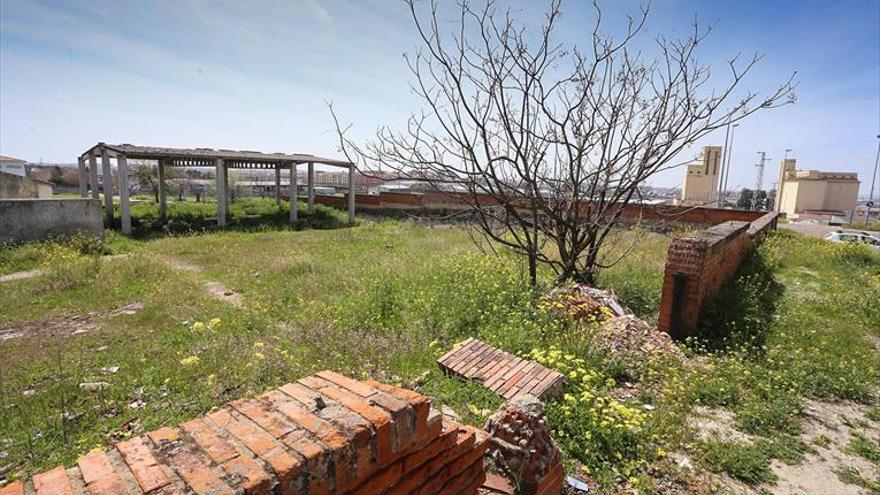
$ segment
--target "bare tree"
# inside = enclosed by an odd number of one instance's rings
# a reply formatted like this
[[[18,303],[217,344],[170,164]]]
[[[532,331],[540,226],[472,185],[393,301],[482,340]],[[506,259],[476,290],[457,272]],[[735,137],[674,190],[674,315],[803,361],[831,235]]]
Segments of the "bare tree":
[[[422,181],[468,205],[473,213],[473,223],[487,239],[527,256],[532,284],[536,283],[537,265],[549,264],[561,280],[571,279],[592,283],[597,272],[621,259],[603,259],[600,250],[618,221],[624,207],[638,198],[639,186],[661,170],[678,166],[674,157],[709,132],[763,110],[794,102],[794,75],[765,95],[739,89],[743,80],[763,56],[757,54],[744,60],[738,55],[727,61],[728,76],[719,81],[696,57],[696,50],[711,32],[694,22],[692,33],[682,39],[655,38],[656,55],[649,57],[635,46],[649,15],[646,7],[635,17],[629,17],[626,30],[618,39],[602,32],[602,10],[595,4],[595,23],[585,37],[586,48],[556,40],[555,32],[561,15],[560,0],[552,0],[539,31],[530,30],[516,22],[512,10],[499,12],[492,0],[478,8],[461,0],[451,24],[439,13],[436,0],[427,3],[405,0],[420,38],[420,48],[404,56],[415,80],[411,85],[425,107],[411,115],[404,130],[379,127],[374,138],[361,145],[352,140],[331,106],[343,152],[366,174],[391,170],[408,179]]]
[[[150,190],[154,197],[155,202],[159,203],[159,184],[158,167],[153,161],[141,160],[132,160],[131,165],[131,174],[134,178],[131,187],[137,185],[142,188],[146,188]],[[185,177],[181,169],[177,167],[170,167],[166,166],[164,170],[164,179],[166,190],[170,194],[175,194],[179,187],[173,180]]]

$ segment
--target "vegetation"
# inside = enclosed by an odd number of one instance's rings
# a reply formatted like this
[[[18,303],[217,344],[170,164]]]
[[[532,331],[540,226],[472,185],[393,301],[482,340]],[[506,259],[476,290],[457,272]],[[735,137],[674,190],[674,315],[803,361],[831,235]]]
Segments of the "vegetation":
[[[190,418],[231,399],[251,395],[327,367],[356,377],[369,377],[418,389],[457,411],[468,422],[481,425],[501,401],[478,385],[447,377],[437,370],[434,360],[458,341],[472,335],[557,369],[568,376],[564,397],[546,406],[570,470],[597,483],[601,493],[627,486],[650,492],[668,481],[689,476],[668,460],[673,454],[752,484],[773,482],[769,461],[797,462],[811,447],[797,439],[804,398],[872,400],[880,382],[880,353],[870,340],[880,338],[880,258],[863,247],[829,243],[782,231],[770,236],[721,296],[738,304],[714,304],[705,320],[722,326],[686,344],[687,360],[671,356],[651,357],[633,373],[613,357],[601,336],[602,312],[580,320],[569,318],[542,296],[555,280],[554,273],[539,271],[541,286],[533,290],[520,256],[481,253],[463,229],[418,227],[399,222],[363,223],[353,228],[296,231],[256,228],[132,241],[111,235],[104,243],[48,242],[0,250],[4,273],[32,265],[46,270],[43,276],[0,284],[0,465],[13,477],[65,463],[94,447]],[[655,319],[668,236],[630,230],[619,235],[641,238],[624,262],[600,273],[599,282],[614,289],[646,319]],[[688,420],[696,406],[730,409],[736,416],[735,427],[756,437],[752,444],[696,438]],[[213,280],[243,296],[242,308],[214,298],[203,286]],[[869,459],[877,453],[876,439],[867,437],[850,448]],[[131,253],[125,258],[99,258],[108,251]]]

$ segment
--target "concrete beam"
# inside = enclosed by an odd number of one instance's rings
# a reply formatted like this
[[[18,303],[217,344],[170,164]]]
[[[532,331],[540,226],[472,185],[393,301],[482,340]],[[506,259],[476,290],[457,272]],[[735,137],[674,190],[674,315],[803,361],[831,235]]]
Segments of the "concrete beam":
[[[314,188],[315,178],[315,174],[314,163],[310,162],[309,161],[307,169],[307,180],[308,202],[308,209],[309,213],[314,213],[315,209],[315,192]]]
[[[117,155],[117,159],[119,183],[119,191],[121,206],[121,229],[123,234],[130,235],[132,230],[130,210],[128,174],[127,158],[123,155]]]
[[[297,197],[297,163],[291,163],[290,166],[290,223],[293,224],[298,220]]]
[[[349,167],[348,188],[348,203],[349,223],[355,223],[355,202],[356,192],[355,194],[356,184],[355,168],[353,165]]]
[[[227,206],[226,192],[225,189],[227,184],[225,175],[227,170],[223,159],[215,159],[215,177],[216,185],[215,185],[217,201],[217,218],[218,226],[226,226]]]
[[[109,155],[106,149],[102,149],[102,163],[103,185],[105,216],[105,220],[108,227],[112,226],[114,217],[113,206],[113,187],[112,172]]]

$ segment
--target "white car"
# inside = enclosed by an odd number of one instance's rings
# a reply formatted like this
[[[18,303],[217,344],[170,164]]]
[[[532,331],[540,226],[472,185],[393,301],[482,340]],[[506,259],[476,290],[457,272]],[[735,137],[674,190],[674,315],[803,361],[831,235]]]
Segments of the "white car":
[[[835,242],[845,242],[864,243],[880,251],[880,238],[865,232],[841,231],[829,232],[823,239]]]

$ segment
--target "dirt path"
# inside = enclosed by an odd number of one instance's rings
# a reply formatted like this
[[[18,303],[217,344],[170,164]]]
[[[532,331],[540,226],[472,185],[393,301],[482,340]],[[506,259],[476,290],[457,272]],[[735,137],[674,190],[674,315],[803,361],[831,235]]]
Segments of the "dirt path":
[[[778,478],[776,484],[751,487],[732,479],[724,477],[723,483],[737,493],[760,495],[770,493],[774,495],[867,495],[874,493],[858,485],[845,482],[839,474],[848,471],[866,480],[880,479],[880,467],[852,452],[848,445],[859,435],[877,440],[880,429],[880,422],[868,418],[869,407],[851,402],[833,402],[807,401],[799,439],[814,451],[806,453],[801,463],[790,465],[775,459],[769,467]],[[735,416],[727,410],[700,408],[690,421],[700,437],[710,437],[741,443],[752,443],[756,438],[734,429]]]
[[[238,308],[244,307],[244,302],[241,295],[230,289],[221,282],[212,280],[205,280],[204,285],[206,292],[215,299],[228,303]],[[161,259],[169,266],[178,270],[199,274],[204,271],[204,267],[182,260],[168,256],[162,256]]]

